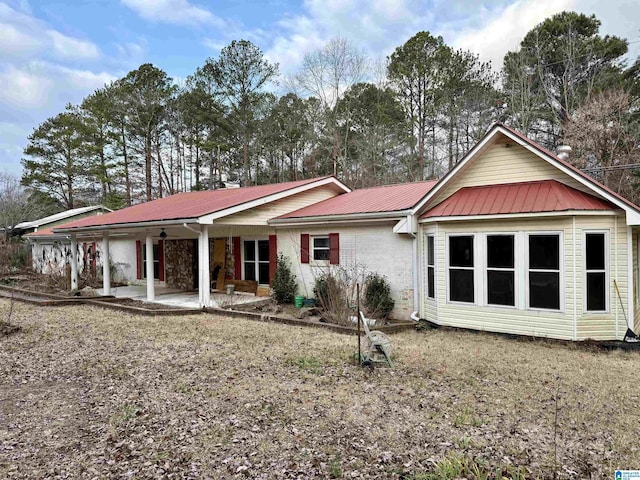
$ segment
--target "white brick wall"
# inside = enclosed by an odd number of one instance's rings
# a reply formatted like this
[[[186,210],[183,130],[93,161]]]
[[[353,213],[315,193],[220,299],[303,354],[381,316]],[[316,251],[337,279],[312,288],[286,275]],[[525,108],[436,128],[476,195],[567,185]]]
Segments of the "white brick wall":
[[[300,263],[300,235],[306,233],[312,236],[339,232],[340,248],[340,266],[352,270],[365,271],[371,273],[376,272],[385,276],[389,282],[392,296],[395,301],[395,307],[391,316],[398,319],[407,319],[413,310],[412,257],[412,238],[407,235],[396,234],[392,231],[394,223],[386,223],[373,226],[358,226],[277,228],[278,244],[278,252],[284,253],[290,260],[299,285],[299,294],[312,298],[314,279],[328,268],[327,264],[320,265]]]

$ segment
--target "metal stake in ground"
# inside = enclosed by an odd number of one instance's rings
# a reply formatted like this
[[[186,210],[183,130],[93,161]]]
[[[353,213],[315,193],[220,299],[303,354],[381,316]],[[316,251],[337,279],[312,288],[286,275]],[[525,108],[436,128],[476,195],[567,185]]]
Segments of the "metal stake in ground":
[[[357,308],[357,312],[356,316],[357,320],[357,333],[358,353],[358,361],[361,366],[362,364],[361,350],[360,331],[360,286],[358,282],[356,285],[357,303],[356,301]]]

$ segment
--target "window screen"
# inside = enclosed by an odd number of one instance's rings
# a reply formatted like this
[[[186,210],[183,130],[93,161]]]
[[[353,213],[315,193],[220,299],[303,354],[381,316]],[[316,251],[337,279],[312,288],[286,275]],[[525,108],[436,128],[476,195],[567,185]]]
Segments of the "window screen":
[[[474,280],[474,255],[473,248],[474,236],[451,236],[449,239],[449,297],[450,301],[454,301],[471,303],[475,303]]]
[[[529,290],[529,307],[534,308],[560,310],[560,264],[559,235],[529,235],[529,272],[528,276]]]

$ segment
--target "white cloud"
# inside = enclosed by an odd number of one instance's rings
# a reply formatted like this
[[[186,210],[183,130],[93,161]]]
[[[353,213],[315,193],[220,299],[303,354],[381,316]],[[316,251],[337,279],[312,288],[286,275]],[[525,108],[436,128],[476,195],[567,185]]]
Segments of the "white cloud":
[[[46,23],[24,12],[13,9],[4,3],[0,3],[0,54],[10,57],[21,57],[27,55],[32,55],[39,52],[48,54],[52,52],[56,57],[69,60],[84,59],[96,59],[101,55],[97,46],[88,40],[75,38],[48,27]]]
[[[57,106],[63,106],[68,102],[78,102],[85,96],[95,90],[116,79],[115,75],[105,72],[94,72],[87,70],[69,68],[44,61],[33,61],[22,67],[11,65],[0,71],[0,83],[3,87],[0,91],[0,105],[6,106],[8,110],[13,109],[20,109],[22,114],[26,114],[30,111],[51,110]]]
[[[9,64],[7,68],[0,72],[0,84],[4,86],[0,90],[0,105],[6,105],[13,108],[30,109],[37,109],[41,108],[47,104],[53,86],[53,82],[45,75],[32,69],[21,69]]]
[[[537,0],[520,0],[504,8],[485,10],[482,14],[479,28],[468,28],[451,35],[451,45],[478,53],[482,61],[491,61],[495,71],[501,70],[504,56],[508,51],[517,49],[525,34],[542,21],[556,13],[574,8],[575,0],[557,0],[553,2],[541,2]]]
[[[9,23],[0,23],[0,52],[1,52],[9,56],[21,56],[36,51],[41,48],[42,42],[35,37],[27,34]]]
[[[54,51],[60,57],[68,59],[95,59],[100,56],[100,52],[98,48],[94,43],[84,40],[82,40],[67,36],[55,30],[47,30],[46,34],[52,43]]]
[[[225,26],[225,22],[207,9],[192,4],[187,0],[121,0],[123,4],[135,11],[143,18],[147,20],[172,24],[189,25],[212,25],[220,27]]]

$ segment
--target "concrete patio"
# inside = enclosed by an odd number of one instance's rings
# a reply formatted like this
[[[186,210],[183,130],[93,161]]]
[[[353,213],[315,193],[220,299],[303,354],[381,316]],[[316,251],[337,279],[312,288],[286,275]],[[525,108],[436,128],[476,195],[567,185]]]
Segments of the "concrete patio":
[[[151,303],[156,303],[175,307],[192,308],[200,308],[199,295],[198,291],[187,291],[155,285],[155,300]],[[233,305],[246,304],[257,302],[262,302],[269,297],[259,297],[251,294],[241,293],[237,292],[231,295],[220,292],[211,292],[211,299],[218,307],[228,307]],[[118,298],[129,298],[141,301],[147,301],[147,290],[146,285],[126,285],[128,286],[111,287],[110,294]],[[103,289],[96,289],[98,295],[103,295]]]

